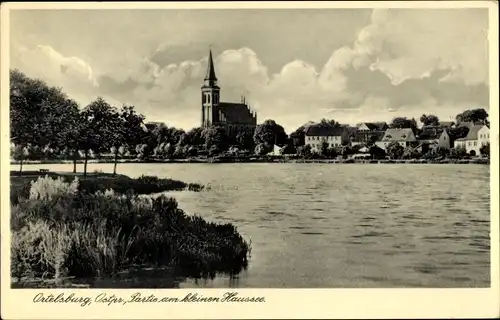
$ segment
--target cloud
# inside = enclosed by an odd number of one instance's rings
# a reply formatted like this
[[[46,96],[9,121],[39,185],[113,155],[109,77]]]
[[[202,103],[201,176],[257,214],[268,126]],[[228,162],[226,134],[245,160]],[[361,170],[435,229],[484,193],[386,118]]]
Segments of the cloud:
[[[392,84],[396,85],[408,79],[418,79],[429,75],[437,70],[447,70],[447,74],[443,76],[442,81],[463,81],[469,84],[488,83],[488,57],[487,36],[488,22],[484,9],[456,9],[444,11],[440,10],[421,9],[401,10],[375,9],[372,14],[372,23],[360,32],[351,55],[351,59],[371,61],[370,68],[385,73],[391,80]]]
[[[434,113],[446,118],[466,109],[479,106],[488,109],[488,70],[485,15],[480,10],[402,10],[374,9],[370,23],[360,31],[353,41],[333,51],[329,59],[319,68],[306,61],[295,60],[285,64],[279,72],[272,74],[251,48],[228,49],[215,56],[216,73],[222,90],[221,101],[239,101],[241,94],[246,95],[251,107],[257,110],[259,122],[272,117],[289,131],[310,120],[318,120],[325,117],[348,123],[354,123],[366,120],[391,120],[395,115],[419,117],[423,113]],[[96,76],[91,67],[80,58],[64,56],[48,46],[40,46],[33,50],[20,50],[16,62],[32,75],[41,77],[65,88],[94,100],[97,95],[111,98],[118,103],[132,104],[151,121],[162,121],[187,129],[200,124],[200,90],[206,70],[207,58],[179,60],[186,48],[177,51],[167,46],[161,47],[146,57],[114,72]]]
[[[89,64],[77,57],[65,57],[50,46],[44,45],[40,45],[33,49],[29,49],[21,46],[12,59],[14,67],[29,70],[30,74],[35,77],[40,77],[48,80],[57,85],[65,85],[68,81],[73,83],[88,86],[97,86],[96,80]]]

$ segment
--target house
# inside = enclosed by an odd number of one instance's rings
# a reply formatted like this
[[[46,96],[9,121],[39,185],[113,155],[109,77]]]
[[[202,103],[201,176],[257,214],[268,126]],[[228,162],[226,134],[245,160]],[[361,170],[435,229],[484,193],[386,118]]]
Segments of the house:
[[[364,122],[357,125],[357,130],[360,131],[384,131],[388,129],[388,126],[386,122]]]
[[[370,141],[375,143],[377,142],[381,142],[385,134],[385,131],[359,131],[354,134],[354,135],[350,137],[351,146],[360,145],[365,145],[369,143]]]
[[[441,129],[449,128],[453,128],[455,125],[456,124],[452,121],[440,121],[439,124],[435,125],[426,125],[422,126],[422,130]]]
[[[392,128],[386,130],[384,136],[381,141],[375,143],[380,149],[386,150],[387,145],[388,145],[392,142],[397,142],[404,147],[408,147],[417,143],[417,140],[411,128],[402,128],[400,129]]]
[[[456,148],[461,147],[465,148],[466,152],[472,156],[480,155],[480,148],[484,145],[490,142],[490,130],[489,126],[482,124],[478,124],[473,126],[472,126],[468,132],[466,137],[457,139],[454,144]]]
[[[428,145],[431,148],[437,148],[437,147],[441,148],[450,149],[452,146],[452,142],[450,136],[445,128],[435,127],[425,127],[421,133],[417,137],[419,143]]]
[[[305,144],[311,146],[311,151],[316,152],[320,152],[323,142],[328,143],[328,148],[339,147],[348,142],[348,130],[344,127],[338,126],[334,126],[322,124],[318,124],[316,125],[312,125],[307,128],[305,132]]]
[[[430,150],[439,148],[448,149],[452,148],[453,142],[452,138],[449,133],[449,129],[437,127],[424,127],[423,131],[417,136],[417,138],[419,145],[418,152],[426,153]]]

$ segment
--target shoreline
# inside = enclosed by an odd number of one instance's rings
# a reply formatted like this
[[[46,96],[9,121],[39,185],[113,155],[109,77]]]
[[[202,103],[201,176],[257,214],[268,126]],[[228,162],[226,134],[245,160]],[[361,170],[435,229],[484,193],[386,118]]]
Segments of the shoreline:
[[[117,163],[153,164],[157,163],[170,164],[199,164],[242,163],[317,163],[340,164],[482,164],[489,165],[491,160],[487,158],[467,159],[454,159],[432,160],[415,159],[401,160],[376,160],[372,159],[362,160],[345,159],[341,160],[333,159],[294,159],[272,158],[240,159],[236,158],[210,159],[190,158],[192,159],[175,159],[165,160],[153,159],[149,160],[123,159],[118,160]],[[72,160],[34,160],[30,161],[23,161],[23,165],[50,164],[73,164]],[[113,164],[115,161],[108,159],[93,159],[86,162],[89,164]],[[10,165],[20,165],[20,161],[10,161]],[[76,164],[83,164],[84,160],[78,160]]]
[[[180,209],[175,198],[162,193],[166,191],[202,191],[206,186],[169,179],[161,179],[154,176],[143,176],[139,178],[101,173],[71,180],[80,176],[67,172],[53,172],[48,174],[31,171],[25,176],[16,176],[11,170],[11,231],[14,237],[11,255],[16,262],[16,268],[11,271],[11,288],[73,288],[77,287],[96,288],[119,284],[134,275],[163,271],[171,284],[165,287],[175,288],[179,279],[194,278],[211,278],[218,274],[236,274],[247,268],[251,246],[238,231],[236,226],[230,222],[214,223]],[[36,242],[48,244],[54,238],[70,241],[64,250],[45,245],[33,251],[26,249],[33,247]],[[42,264],[31,263],[40,251],[49,252]],[[58,265],[52,257],[57,255],[63,257],[63,263]],[[61,224],[51,224],[53,220],[61,221]],[[33,206],[42,209],[33,211]],[[103,246],[95,246],[98,241]],[[54,177],[63,179],[57,182]],[[76,247],[79,251],[70,251]]]

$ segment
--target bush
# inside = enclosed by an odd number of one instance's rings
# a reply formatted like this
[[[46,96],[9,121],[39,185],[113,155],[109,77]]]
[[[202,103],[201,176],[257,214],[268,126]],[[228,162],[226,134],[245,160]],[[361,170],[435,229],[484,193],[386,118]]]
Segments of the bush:
[[[12,245],[12,276],[19,278],[27,276],[48,276],[57,279],[65,275],[78,277],[101,276],[110,276],[132,264],[145,265],[163,265],[176,267],[186,275],[196,277],[211,276],[218,272],[237,273],[247,266],[247,258],[250,248],[233,225],[207,222],[198,216],[189,216],[179,208],[176,200],[163,195],[155,198],[126,194],[116,195],[109,189],[106,193],[100,192],[96,194],[67,192],[55,197],[41,197],[30,199],[21,199],[19,204],[13,206],[11,211]],[[155,177],[141,177],[150,183],[155,181]]]
[[[204,189],[203,185],[195,183],[186,183],[181,181],[169,179],[161,179],[156,177],[144,176],[134,179],[124,176],[114,177],[108,176],[83,178],[79,180],[70,176],[54,178],[47,176],[43,178],[39,178],[34,182],[30,179],[11,178],[11,189],[10,194],[11,204],[17,204],[20,198],[43,199],[49,199],[56,195],[60,195],[79,192],[89,194],[94,194],[97,192],[113,192],[119,194],[133,193],[138,194],[149,194],[167,191],[179,191],[183,190],[196,191],[200,191]],[[35,187],[30,191],[33,182]]]
[[[480,153],[482,156],[489,157],[490,155],[490,143],[487,143],[483,145],[480,148]]]
[[[465,148],[463,147],[458,147],[450,149],[449,157],[452,159],[462,159],[467,157],[467,153]]]
[[[61,177],[54,179],[48,176],[40,177],[35,181],[30,182],[31,185],[29,199],[32,200],[51,200],[52,198],[70,194],[75,194],[78,190],[78,178],[76,178],[70,183],[65,183]]]

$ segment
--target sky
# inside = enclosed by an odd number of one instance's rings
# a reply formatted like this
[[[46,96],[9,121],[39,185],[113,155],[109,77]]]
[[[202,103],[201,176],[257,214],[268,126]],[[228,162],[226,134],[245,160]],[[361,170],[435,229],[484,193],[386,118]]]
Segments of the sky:
[[[423,114],[434,114],[447,121],[464,110],[481,107],[489,110],[488,57],[488,9],[250,9],[246,10],[224,9],[166,9],[157,10],[12,10],[10,14],[10,68],[17,68],[29,76],[43,79],[50,85],[59,86],[83,107],[100,96],[119,108],[123,104],[132,105],[150,121],[160,121],[186,130],[201,124],[201,99],[200,89],[205,75],[209,45],[213,52],[223,102],[239,101],[242,94],[258,115],[258,123],[271,118],[290,132],[306,122],[327,118],[350,124],[366,121],[389,121],[396,116],[419,117]]]

